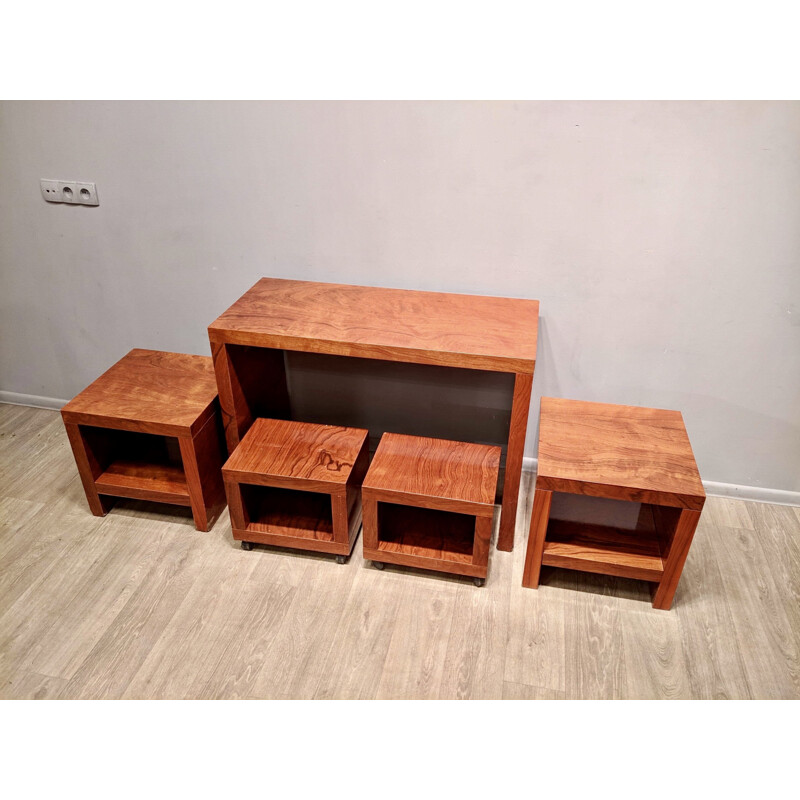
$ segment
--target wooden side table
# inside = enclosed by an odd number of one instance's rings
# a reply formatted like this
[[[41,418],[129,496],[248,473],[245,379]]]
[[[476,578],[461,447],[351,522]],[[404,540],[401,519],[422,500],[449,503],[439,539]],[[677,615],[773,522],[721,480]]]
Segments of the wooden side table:
[[[242,542],[243,549],[250,550],[254,542],[335,554],[339,563],[344,563],[351,551],[361,525],[360,486],[369,464],[368,430],[259,418],[252,425],[223,468],[234,539]]]
[[[363,555],[381,569],[388,563],[472,576],[477,585],[482,585],[488,573],[488,559],[494,509],[494,500],[501,451],[499,447],[386,433],[381,439],[362,487],[364,522]]]
[[[666,410],[546,398],[541,399],[537,479],[522,586],[538,588],[541,564],[644,580],[653,583],[653,607],[669,610],[706,497],[680,412]],[[549,519],[553,492],[583,495],[642,503],[636,531],[619,530],[613,527]]]
[[[134,349],[62,408],[62,416],[91,511],[97,516],[104,516],[111,507],[113,497],[123,497],[190,506],[197,530],[206,531],[225,504],[221,470],[224,450],[212,359],[208,357],[138,349]]]

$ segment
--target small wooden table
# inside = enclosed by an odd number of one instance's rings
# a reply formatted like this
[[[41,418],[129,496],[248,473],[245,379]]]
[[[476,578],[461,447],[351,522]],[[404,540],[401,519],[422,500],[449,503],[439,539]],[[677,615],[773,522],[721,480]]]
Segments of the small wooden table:
[[[292,418],[284,362],[284,351],[298,351],[510,373],[515,376],[507,449],[498,549],[512,550],[523,455],[536,354],[539,302],[531,300],[450,294],[263,278],[208,327],[229,453],[233,451],[256,417]]]
[[[537,479],[522,586],[538,588],[541,564],[645,580],[653,584],[653,607],[669,610],[705,500],[705,494],[682,417],[677,411],[547,398],[541,400]],[[642,503],[636,531],[619,530],[611,527],[550,519],[551,502],[554,491]]]
[[[222,470],[228,499],[234,539],[242,542],[243,549],[250,550],[254,542],[335,554],[341,564],[349,556],[361,525],[361,506],[360,487],[369,463],[368,430],[259,418],[254,422]]]
[[[470,576],[481,586],[487,575],[489,547],[494,511],[494,495],[497,482],[501,451],[499,447],[387,433],[382,437],[363,485],[362,494],[364,521],[363,555],[381,569],[384,562]]]
[[[212,362],[209,357],[139,349],[135,348],[62,408],[62,416],[91,511],[97,516],[104,516],[112,505],[111,497],[124,497],[190,506],[197,530],[206,531],[225,504],[221,468],[224,448],[217,401],[217,390]]]

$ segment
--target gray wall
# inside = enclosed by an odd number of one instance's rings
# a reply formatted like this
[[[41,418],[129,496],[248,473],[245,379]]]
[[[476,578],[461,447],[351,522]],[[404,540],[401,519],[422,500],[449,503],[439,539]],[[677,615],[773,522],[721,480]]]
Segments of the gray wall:
[[[770,102],[147,103],[32,103],[0,104],[0,267],[1,271],[0,390],[68,399],[133,346],[208,354],[206,325],[262,275],[540,299],[541,332],[527,455],[533,455],[540,394],[682,409],[702,474],[709,481],[797,491],[800,483],[800,104]],[[95,208],[45,204],[38,189],[40,177],[97,181],[101,205]],[[449,402],[438,409],[445,418],[453,409]]]

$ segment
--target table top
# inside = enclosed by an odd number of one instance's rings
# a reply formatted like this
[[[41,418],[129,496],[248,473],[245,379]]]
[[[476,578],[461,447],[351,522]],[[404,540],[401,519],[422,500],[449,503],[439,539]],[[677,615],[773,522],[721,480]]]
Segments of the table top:
[[[539,302],[532,300],[429,292],[263,278],[208,327],[211,343],[226,343],[396,361],[519,373],[533,373],[536,356]]]
[[[140,349],[133,349],[62,408],[62,416],[68,422],[94,426],[132,430],[171,436],[183,436],[196,433],[214,412],[217,389],[213,365],[211,357]]]
[[[492,506],[494,503],[501,451],[499,447],[478,444],[386,433],[382,437],[363,484],[363,488],[412,496],[439,498],[474,504]]]
[[[368,436],[368,431],[363,429],[262,418],[257,418],[222,469],[224,473],[233,475],[242,482],[246,482],[246,476],[287,478],[310,482],[346,484],[351,474],[353,466]]]
[[[542,397],[541,404],[537,479],[536,488],[701,510],[704,502],[705,494],[681,413],[677,411]]]

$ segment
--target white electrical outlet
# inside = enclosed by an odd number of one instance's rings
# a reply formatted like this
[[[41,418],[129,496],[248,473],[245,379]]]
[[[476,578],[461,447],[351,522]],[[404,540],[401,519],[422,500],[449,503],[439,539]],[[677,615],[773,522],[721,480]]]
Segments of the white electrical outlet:
[[[78,201],[82,204],[95,206],[99,205],[99,200],[97,194],[95,183],[79,182],[77,183]]]
[[[67,181],[58,181],[58,184],[60,196],[60,202],[72,204],[78,204],[78,194],[77,185],[75,182]]]
[[[95,206],[100,205],[95,184],[87,182],[65,181],[46,179],[40,179],[40,186],[43,197],[47,202],[90,205]]]

